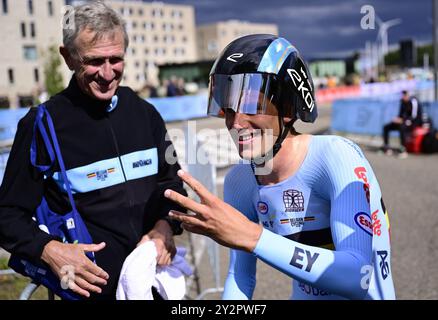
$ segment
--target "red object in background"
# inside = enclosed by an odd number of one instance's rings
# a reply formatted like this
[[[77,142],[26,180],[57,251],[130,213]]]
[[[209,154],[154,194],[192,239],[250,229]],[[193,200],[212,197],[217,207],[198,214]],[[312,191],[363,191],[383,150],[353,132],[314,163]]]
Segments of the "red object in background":
[[[332,88],[325,88],[316,90],[316,99],[317,103],[330,103],[337,99],[357,97],[360,96],[361,91],[358,85],[352,86],[340,86]]]
[[[421,127],[416,127],[412,130],[411,134],[407,135],[406,140],[406,148],[407,152],[412,153],[421,153],[421,144],[424,137],[429,131],[429,130],[430,129],[419,126]]]

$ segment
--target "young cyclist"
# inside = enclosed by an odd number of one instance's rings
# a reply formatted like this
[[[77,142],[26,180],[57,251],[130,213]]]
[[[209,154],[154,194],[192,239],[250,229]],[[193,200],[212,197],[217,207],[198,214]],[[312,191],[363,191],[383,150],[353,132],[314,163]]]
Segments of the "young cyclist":
[[[182,223],[185,230],[206,235],[223,245],[232,248],[228,275],[224,290],[223,299],[251,299],[256,282],[256,260],[260,259],[293,278],[293,299],[395,299],[390,260],[391,256],[389,222],[378,182],[370,165],[359,147],[349,140],[335,136],[314,136],[295,132],[293,125],[297,119],[312,123],[317,116],[313,83],[309,70],[295,47],[286,40],[270,35],[249,35],[231,42],[217,59],[210,74],[210,83],[208,111],[210,115],[224,116],[226,125],[236,140],[240,156],[252,163],[235,165],[226,176],[224,187],[224,202],[215,196],[187,173],[179,171],[179,175],[200,197],[200,204],[169,189],[164,195],[192,211],[193,215],[171,211],[169,215]],[[269,131],[275,136],[275,142],[269,145]]]

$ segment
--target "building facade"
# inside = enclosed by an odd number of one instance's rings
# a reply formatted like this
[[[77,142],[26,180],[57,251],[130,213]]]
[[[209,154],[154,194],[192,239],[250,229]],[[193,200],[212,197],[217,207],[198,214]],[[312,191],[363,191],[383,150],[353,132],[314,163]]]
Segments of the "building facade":
[[[44,89],[44,65],[47,57],[48,49],[51,45],[58,47],[62,42],[62,12],[65,2],[61,0],[0,0],[0,37],[4,46],[0,53],[0,108],[12,108],[28,106],[34,103],[32,96],[38,96]],[[67,67],[63,65],[61,70],[66,84],[68,82],[70,73]]]
[[[121,14],[126,22],[130,42],[126,57],[125,71],[122,85],[128,85],[135,90],[139,90],[147,83],[158,86],[158,66],[164,64],[193,62],[197,60],[195,30],[195,15],[193,6],[168,4],[161,2],[125,1],[110,0],[104,2]]]
[[[250,23],[250,22],[235,20],[227,20],[229,21],[218,22],[211,24],[202,25],[197,27],[197,36],[198,56],[199,60],[215,60],[219,54],[230,42],[239,37],[251,34],[264,33],[278,35],[278,26],[274,24]]]
[[[194,7],[189,5],[179,5],[160,2],[147,2],[139,0],[108,0],[104,2],[121,14],[126,22],[130,43],[126,56],[125,71],[122,84],[139,91],[147,85],[159,86],[159,66],[169,64],[189,64],[199,61],[214,60],[223,48],[234,39],[247,34],[264,33],[278,34],[278,27],[274,24],[263,24],[232,20],[196,27]],[[81,0],[0,0],[0,36],[5,49],[0,51],[0,108],[12,108],[29,106],[35,103],[35,99],[45,88],[44,66],[46,62],[48,49],[51,46],[59,47],[62,43],[62,23],[66,5],[76,5],[87,1]],[[72,75],[62,59],[61,71],[65,87]]]

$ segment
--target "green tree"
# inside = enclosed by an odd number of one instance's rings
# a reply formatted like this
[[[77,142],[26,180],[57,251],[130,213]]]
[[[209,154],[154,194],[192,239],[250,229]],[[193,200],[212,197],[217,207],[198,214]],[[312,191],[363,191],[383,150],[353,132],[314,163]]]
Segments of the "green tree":
[[[429,56],[429,65],[434,65],[434,62],[433,47],[430,43],[426,45],[420,46],[416,48],[417,58],[416,65],[421,67],[422,65],[423,67],[423,61],[424,55],[426,52]],[[385,57],[385,65],[397,65],[401,64],[401,56],[400,49],[397,49],[397,50],[389,52]]]
[[[46,60],[44,67],[45,81],[45,87],[49,96],[52,96],[64,89],[63,78],[60,68],[62,62],[61,61],[60,55],[55,45],[51,45],[48,49]]]

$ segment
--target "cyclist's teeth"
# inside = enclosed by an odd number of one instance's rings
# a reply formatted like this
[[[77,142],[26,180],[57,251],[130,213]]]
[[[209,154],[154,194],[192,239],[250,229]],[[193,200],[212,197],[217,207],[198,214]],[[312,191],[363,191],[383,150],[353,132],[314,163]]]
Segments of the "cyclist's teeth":
[[[247,135],[241,136],[240,135],[239,140],[244,141],[250,140],[251,139],[253,135],[251,134]]]

